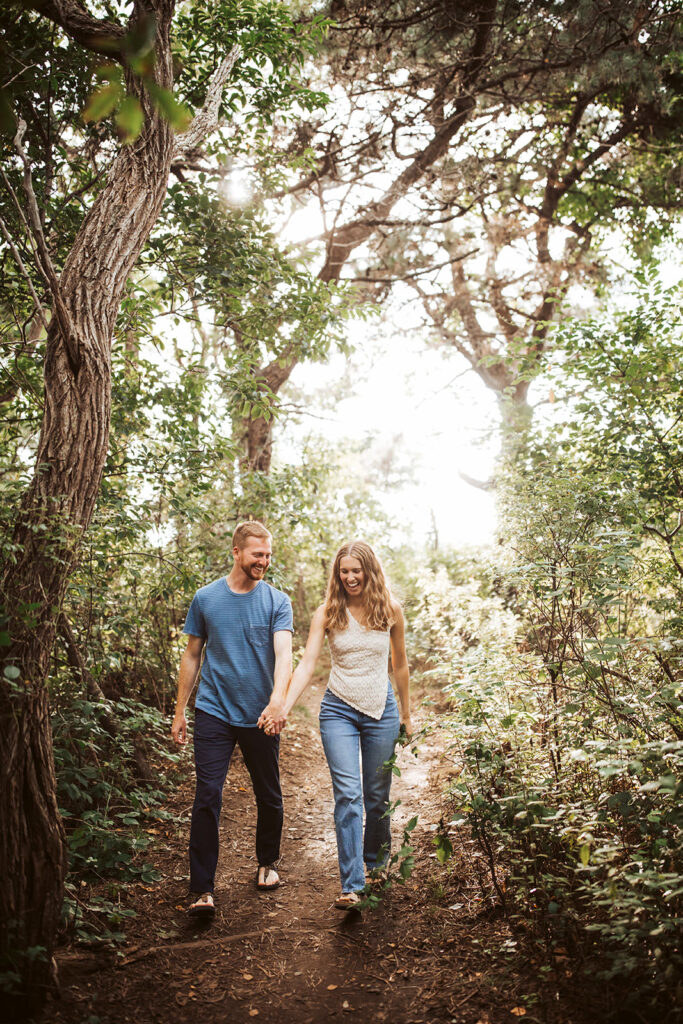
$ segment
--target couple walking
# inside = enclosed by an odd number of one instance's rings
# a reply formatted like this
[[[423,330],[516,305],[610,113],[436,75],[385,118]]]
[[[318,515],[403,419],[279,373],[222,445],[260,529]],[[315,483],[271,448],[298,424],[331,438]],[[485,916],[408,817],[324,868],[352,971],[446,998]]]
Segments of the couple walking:
[[[188,913],[210,917],[214,911],[213,890],[219,843],[219,821],[223,787],[235,744],[239,745],[252,782],[257,806],[256,851],[258,865],[256,884],[259,890],[275,889],[280,883],[276,867],[280,854],[283,808],[279,774],[279,735],[293,706],[310,682],[326,635],[333,665],[320,709],[321,736],[332,779],[341,892],[334,905],[346,911],[360,902],[366,871],[381,867],[390,853],[390,822],[387,813],[392,773],[383,766],[393,753],[401,722],[410,735],[409,678],[401,607],[392,598],[379,562],[369,545],[358,541],[339,548],[332,567],[324,603],[314,613],[303,658],[292,675],[292,610],[289,598],[263,580],[271,559],[271,535],[261,523],[249,522],[238,525],[232,539],[234,563],[230,574],[200,589],[194,597],[183,629],[189,639],[180,666],[177,703],[172,729],[175,742],[187,742],[186,707],[202,665],[195,707],[194,742],[196,786],[190,833],[190,889],[194,898]],[[388,675],[389,651],[401,708],[400,716]]]

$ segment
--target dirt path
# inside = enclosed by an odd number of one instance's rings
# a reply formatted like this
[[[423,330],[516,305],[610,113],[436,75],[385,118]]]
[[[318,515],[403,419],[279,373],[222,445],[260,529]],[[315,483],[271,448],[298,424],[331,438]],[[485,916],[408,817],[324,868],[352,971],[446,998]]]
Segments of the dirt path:
[[[393,823],[394,841],[399,840],[404,822],[417,813],[415,872],[405,886],[395,886],[375,911],[345,916],[331,906],[339,886],[332,818],[332,791],[317,727],[317,709],[324,686],[311,687],[283,736],[281,762],[285,810],[280,889],[266,895],[255,891],[255,807],[247,773],[240,756],[235,757],[225,786],[215,922],[203,930],[187,920],[187,839],[193,787],[191,778],[178,794],[183,824],[168,829],[153,856],[166,871],[162,883],[133,886],[129,897],[139,915],[125,924],[129,944],[117,955],[64,950],[59,956],[62,998],[51,1003],[45,1019],[66,1024],[146,1024],[162,1021],[176,1024],[261,1021],[265,1024],[312,1024],[351,1016],[360,1021],[390,1021],[394,1024],[430,1024],[441,1021],[468,1024],[507,1024],[516,1019],[578,1021],[579,1017],[555,1016],[558,995],[549,992],[534,993],[532,964],[528,976],[511,973],[500,948],[512,940],[501,922],[482,920],[466,846],[461,847],[448,873],[437,865],[432,838],[441,813],[444,770],[438,733],[427,737],[417,759],[406,749],[398,755],[402,774],[394,783],[391,799],[402,799]]]

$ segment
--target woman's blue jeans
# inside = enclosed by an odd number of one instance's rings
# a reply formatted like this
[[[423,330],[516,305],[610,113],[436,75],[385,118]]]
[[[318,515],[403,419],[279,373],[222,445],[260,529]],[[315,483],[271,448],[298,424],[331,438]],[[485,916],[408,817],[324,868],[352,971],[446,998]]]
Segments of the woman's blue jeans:
[[[342,892],[361,891],[365,885],[364,861],[368,869],[379,867],[388,859],[391,841],[390,820],[387,814],[392,774],[384,765],[392,757],[399,732],[399,713],[392,688],[389,682],[387,700],[382,719],[376,720],[350,706],[327,690],[321,703],[319,720],[323,745],[331,775],[335,804],[334,815]],[[363,805],[365,809],[365,829],[363,834]]]

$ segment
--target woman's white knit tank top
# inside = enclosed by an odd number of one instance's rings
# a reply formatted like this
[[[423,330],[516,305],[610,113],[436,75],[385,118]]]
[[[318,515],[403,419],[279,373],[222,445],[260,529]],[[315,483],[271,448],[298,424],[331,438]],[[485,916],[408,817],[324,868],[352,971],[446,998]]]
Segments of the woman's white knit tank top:
[[[347,608],[349,623],[346,630],[330,632],[328,636],[332,665],[328,686],[332,693],[355,709],[378,721],[384,713],[388,690],[388,661],[390,646],[390,631],[372,630],[360,625]]]

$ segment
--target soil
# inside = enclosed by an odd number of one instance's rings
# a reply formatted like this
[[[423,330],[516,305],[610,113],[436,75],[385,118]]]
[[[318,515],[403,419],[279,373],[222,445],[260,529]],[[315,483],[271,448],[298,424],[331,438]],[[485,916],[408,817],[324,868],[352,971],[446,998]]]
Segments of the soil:
[[[516,1019],[581,1024],[597,1019],[578,998],[569,964],[561,962],[541,970],[518,945],[518,937],[482,900],[476,849],[466,835],[453,834],[454,856],[445,868],[437,862],[433,837],[446,810],[445,785],[458,769],[447,755],[444,735],[436,727],[420,742],[417,754],[404,747],[398,757],[402,775],[393,782],[392,799],[402,800],[393,817],[394,846],[400,842],[403,824],[416,813],[419,821],[412,834],[416,866],[410,879],[385,891],[378,909],[343,914],[332,905],[340,890],[333,830],[331,786],[317,727],[317,708],[325,685],[319,679],[293,714],[282,739],[281,765],[285,810],[280,889],[262,894],[255,889],[255,806],[247,772],[237,751],[225,785],[216,896],[217,912],[211,924],[200,926],[187,917],[187,843],[194,782],[190,774],[171,802],[181,822],[160,826],[147,856],[164,875],[157,883],[131,885],[120,898],[138,914],[125,923],[127,942],[119,950],[100,951],[66,946],[57,955],[61,992],[49,1002],[44,1019],[59,1024],[150,1024],[161,1021],[177,1024],[260,1021],[264,1024],[303,1024],[350,1019],[398,1024],[509,1024]],[[428,711],[416,716],[419,726],[428,722]]]

